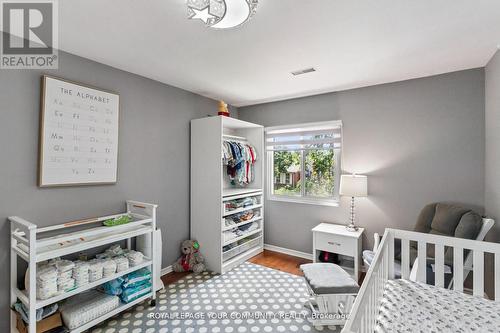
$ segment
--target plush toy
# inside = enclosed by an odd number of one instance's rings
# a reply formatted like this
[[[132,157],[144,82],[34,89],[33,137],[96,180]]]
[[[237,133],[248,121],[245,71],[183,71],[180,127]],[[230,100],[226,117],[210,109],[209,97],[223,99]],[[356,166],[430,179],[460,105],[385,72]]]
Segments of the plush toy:
[[[176,272],[192,271],[196,273],[204,272],[205,268],[204,261],[204,257],[199,253],[199,249],[200,245],[196,240],[186,240],[182,242],[181,249],[182,254],[180,258],[173,265],[173,270]]]

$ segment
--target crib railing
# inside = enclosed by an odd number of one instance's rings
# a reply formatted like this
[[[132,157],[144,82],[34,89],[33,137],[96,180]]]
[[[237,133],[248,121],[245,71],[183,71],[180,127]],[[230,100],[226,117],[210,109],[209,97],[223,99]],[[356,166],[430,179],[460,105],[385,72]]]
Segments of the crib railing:
[[[401,239],[401,275],[403,279],[410,279],[410,246],[412,242],[417,243],[417,258],[414,263],[417,267],[415,280],[422,283],[427,283],[427,261],[432,260],[434,264],[434,278],[436,286],[444,287],[445,275],[445,252],[449,247],[453,253],[453,290],[464,292],[463,282],[464,271],[472,267],[464,267],[464,250],[467,257],[473,259],[465,262],[472,262],[473,280],[473,296],[484,297],[484,253],[490,253],[494,255],[494,270],[495,300],[500,301],[500,244],[495,243],[471,240],[393,229],[386,229],[383,238],[358,294],[347,322],[341,332],[346,333],[360,332],[365,333],[373,333],[376,327],[379,309],[386,282],[390,279],[394,279],[394,266],[395,262],[394,249],[395,239]],[[434,246],[434,258],[427,258],[427,248]]]
[[[385,283],[389,278],[389,268],[390,248],[388,239],[392,237],[390,233],[386,231],[384,235],[362,285],[353,306],[349,317],[342,332],[373,332],[376,324],[380,303],[384,290]]]

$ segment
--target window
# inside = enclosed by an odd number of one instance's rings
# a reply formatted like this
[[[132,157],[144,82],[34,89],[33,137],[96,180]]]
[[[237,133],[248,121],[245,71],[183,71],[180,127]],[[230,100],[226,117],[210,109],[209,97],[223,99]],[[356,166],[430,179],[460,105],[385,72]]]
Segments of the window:
[[[266,128],[267,171],[269,180],[273,180],[272,184],[268,184],[268,198],[272,200],[286,201],[338,206],[338,186],[340,178],[340,164],[342,124],[339,120],[330,122],[311,123],[296,125]]]

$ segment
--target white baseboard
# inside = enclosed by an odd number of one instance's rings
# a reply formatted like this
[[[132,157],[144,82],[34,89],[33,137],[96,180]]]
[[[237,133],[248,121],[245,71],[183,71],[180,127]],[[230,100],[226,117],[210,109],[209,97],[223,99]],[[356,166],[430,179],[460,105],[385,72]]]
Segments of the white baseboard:
[[[307,253],[290,249],[285,248],[272,245],[268,244],[264,244],[264,249],[267,250],[281,253],[310,260],[313,260],[313,256],[311,253]]]
[[[264,249],[289,255],[309,260],[313,260],[313,256],[311,253],[307,253],[290,249],[285,248],[272,245],[268,244],[264,244]],[[163,276],[172,272],[173,272],[173,270],[172,265],[170,265],[166,267],[161,269],[161,276]]]
[[[166,267],[161,269],[161,276],[163,276],[172,272],[173,272],[172,265],[170,265]]]

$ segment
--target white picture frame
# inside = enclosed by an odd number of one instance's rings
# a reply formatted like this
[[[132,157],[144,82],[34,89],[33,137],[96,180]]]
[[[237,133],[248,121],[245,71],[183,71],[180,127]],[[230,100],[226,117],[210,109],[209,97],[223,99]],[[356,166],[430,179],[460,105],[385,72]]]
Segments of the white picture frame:
[[[73,186],[115,184],[117,180],[119,124],[119,95],[113,92],[55,77],[44,75],[42,78],[40,124],[38,187]]]

